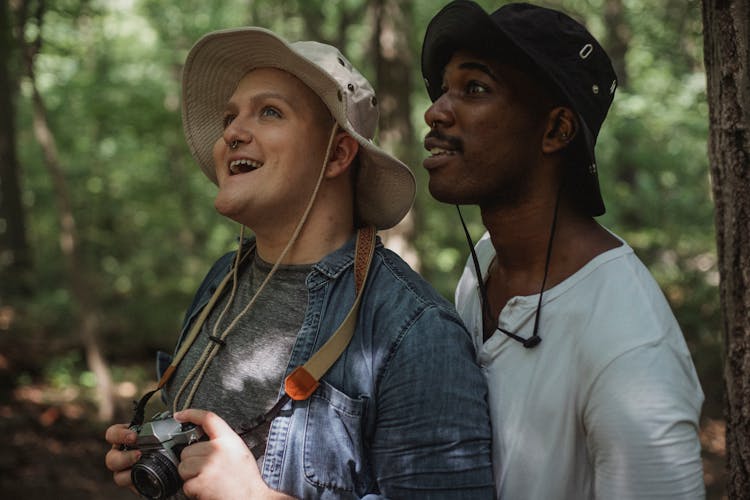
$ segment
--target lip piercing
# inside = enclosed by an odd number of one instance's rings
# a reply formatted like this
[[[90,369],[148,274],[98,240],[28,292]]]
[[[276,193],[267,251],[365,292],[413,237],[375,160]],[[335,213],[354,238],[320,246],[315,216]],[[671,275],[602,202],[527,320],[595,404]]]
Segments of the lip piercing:
[[[239,142],[236,138],[229,143],[229,147],[232,151],[233,150],[237,149]]]

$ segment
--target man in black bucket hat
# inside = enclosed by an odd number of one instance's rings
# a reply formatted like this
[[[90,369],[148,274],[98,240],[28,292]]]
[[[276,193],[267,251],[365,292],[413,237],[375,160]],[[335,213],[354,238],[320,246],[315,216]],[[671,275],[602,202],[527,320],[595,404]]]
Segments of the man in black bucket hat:
[[[456,291],[456,306],[473,337],[490,389],[489,401],[493,425],[493,459],[497,496],[511,499],[668,498],[703,498],[704,492],[697,425],[703,396],[683,335],[658,285],[627,244],[593,219],[605,211],[599,185],[594,147],[618,83],[607,53],[585,27],[561,12],[524,3],[510,3],[489,14],[473,2],[460,0],[449,3],[429,22],[424,41],[421,68],[432,104],[424,115],[430,130],[425,139],[430,193],[443,203],[479,205],[487,232],[474,249],[466,230],[472,254]]]

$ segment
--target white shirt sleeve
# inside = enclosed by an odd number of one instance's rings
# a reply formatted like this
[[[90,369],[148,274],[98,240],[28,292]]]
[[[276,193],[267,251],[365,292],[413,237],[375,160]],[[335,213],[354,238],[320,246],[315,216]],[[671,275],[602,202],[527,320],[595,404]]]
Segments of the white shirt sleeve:
[[[697,420],[702,402],[702,391],[691,383],[693,378],[685,375],[685,370],[691,370],[690,360],[674,350],[664,341],[631,349],[617,357],[603,369],[592,384],[583,415],[587,446],[593,462],[595,481],[594,489],[596,499],[677,499],[705,499]]]

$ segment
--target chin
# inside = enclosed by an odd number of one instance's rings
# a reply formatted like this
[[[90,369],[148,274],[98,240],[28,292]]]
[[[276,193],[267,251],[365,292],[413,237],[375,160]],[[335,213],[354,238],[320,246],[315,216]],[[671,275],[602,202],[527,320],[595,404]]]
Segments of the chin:
[[[437,185],[437,183],[429,182],[429,190],[432,197],[438,201],[449,204],[460,204],[458,205],[474,204],[475,200],[456,190],[454,186]]]
[[[219,193],[214,201],[214,206],[217,212],[223,216],[233,220],[238,220],[238,217],[241,211],[236,202],[233,200],[223,196]]]

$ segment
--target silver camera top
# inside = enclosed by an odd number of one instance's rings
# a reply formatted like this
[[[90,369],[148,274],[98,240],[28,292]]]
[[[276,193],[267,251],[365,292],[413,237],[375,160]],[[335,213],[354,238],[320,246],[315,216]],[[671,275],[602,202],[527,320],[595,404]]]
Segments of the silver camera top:
[[[204,436],[204,432],[200,427],[188,422],[184,423],[179,422],[173,418],[171,412],[164,412],[157,415],[150,421],[143,424],[138,432],[137,443],[137,447],[141,449],[156,446],[160,447],[173,448],[176,446],[186,446],[194,443],[198,441]]]

